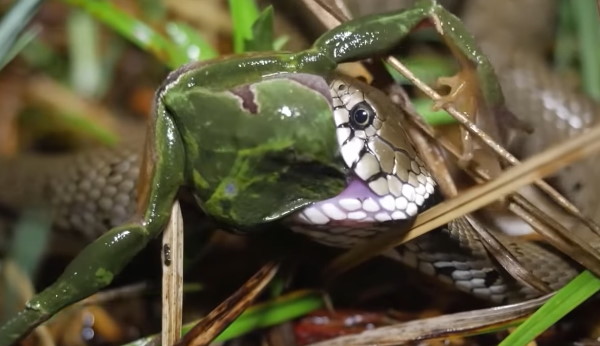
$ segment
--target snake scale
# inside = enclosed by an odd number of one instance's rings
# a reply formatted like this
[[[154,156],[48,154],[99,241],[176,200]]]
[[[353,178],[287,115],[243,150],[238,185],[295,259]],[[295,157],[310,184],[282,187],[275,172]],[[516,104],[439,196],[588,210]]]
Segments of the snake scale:
[[[327,201],[307,208],[292,221],[292,228],[328,245],[348,247],[379,231],[378,229],[353,229],[347,219],[371,217],[378,222],[387,218],[400,219],[411,217],[426,205],[425,201],[434,194],[432,181],[408,142],[403,142],[401,137],[387,138],[386,129],[394,126],[376,124],[375,120],[384,119],[390,111],[375,91],[350,93],[346,101],[339,95],[340,85],[360,91],[372,89],[348,81],[336,80],[330,86],[335,101],[336,94],[341,103],[354,105],[338,108],[332,115],[336,121],[341,154],[357,176],[365,179],[373,191],[384,186],[388,193],[381,198],[365,195],[350,201],[339,200],[333,209]],[[54,157],[24,156],[10,162],[1,162],[0,179],[0,204],[17,209],[30,205],[43,204],[53,206],[56,225],[63,229],[87,231],[90,238],[125,221],[134,211],[135,189],[142,147],[142,129],[139,136],[127,131],[128,142],[118,149],[91,149],[80,153],[59,155]],[[459,218],[438,230],[424,235],[387,255],[430,275],[434,275],[464,291],[497,303],[524,299],[540,293],[513,280],[495,264],[464,218]],[[515,239],[506,239],[506,243],[523,265],[553,289],[558,289],[577,273],[577,268],[561,257],[535,244]],[[376,112],[376,118],[369,123],[358,122],[359,129],[344,127],[344,110],[349,112],[359,102]],[[367,157],[361,149],[377,141],[391,150],[379,157]],[[510,107],[514,107],[510,100],[523,96],[517,91],[530,90],[531,86],[523,82],[516,88],[505,88]],[[528,104],[545,111],[549,108],[538,98],[532,97]],[[359,94],[360,100],[353,100],[352,94]],[[524,74],[515,73],[514,78],[523,78]],[[332,227],[320,225],[326,223]]]

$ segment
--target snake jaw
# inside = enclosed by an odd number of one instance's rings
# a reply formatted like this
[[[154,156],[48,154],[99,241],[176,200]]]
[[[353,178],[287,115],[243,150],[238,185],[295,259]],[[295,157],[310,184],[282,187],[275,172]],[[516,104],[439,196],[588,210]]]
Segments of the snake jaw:
[[[373,224],[405,221],[414,218],[430,196],[434,193],[435,183],[411,144],[406,133],[402,128],[397,115],[399,110],[389,103],[385,95],[357,81],[341,77],[330,82],[330,90],[333,101],[333,115],[340,152],[348,171],[348,185],[339,195],[323,201],[311,204],[293,217],[294,224],[331,227],[362,227]]]

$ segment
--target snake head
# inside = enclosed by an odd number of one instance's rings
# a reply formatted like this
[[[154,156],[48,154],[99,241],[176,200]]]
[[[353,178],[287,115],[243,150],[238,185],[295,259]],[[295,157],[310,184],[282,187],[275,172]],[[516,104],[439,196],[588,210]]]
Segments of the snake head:
[[[347,169],[347,187],[335,197],[311,204],[295,215],[292,222],[297,226],[320,226],[328,228],[364,227],[365,225],[385,223],[392,224],[413,219],[422,208],[430,196],[434,193],[435,183],[410,141],[406,132],[402,126],[403,114],[382,92],[354,79],[343,77],[337,77],[330,82],[330,91],[333,101],[333,116],[336,127],[336,134],[340,155]]]

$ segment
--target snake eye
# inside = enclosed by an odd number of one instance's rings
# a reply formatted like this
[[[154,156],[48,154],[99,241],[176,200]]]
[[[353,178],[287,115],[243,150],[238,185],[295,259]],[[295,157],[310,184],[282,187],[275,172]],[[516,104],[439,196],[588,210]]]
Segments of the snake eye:
[[[371,125],[375,116],[375,112],[371,106],[365,101],[363,101],[358,103],[350,110],[349,115],[350,123],[353,128],[361,130]]]

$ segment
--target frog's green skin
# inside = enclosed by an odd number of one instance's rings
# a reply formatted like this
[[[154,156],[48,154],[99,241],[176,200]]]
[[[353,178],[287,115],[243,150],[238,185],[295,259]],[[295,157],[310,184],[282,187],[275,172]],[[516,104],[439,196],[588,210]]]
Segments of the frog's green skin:
[[[112,229],[84,249],[71,263],[57,281],[29,301],[25,309],[4,324],[0,329],[0,345],[12,344],[63,308],[96,292],[110,283],[126,264],[153,238],[160,234],[169,218],[172,204],[180,187],[187,186],[193,189],[200,205],[209,214],[233,229],[247,229],[279,219],[313,202],[327,199],[341,191],[344,184],[343,161],[335,156],[337,149],[330,100],[319,91],[338,64],[383,54],[396,46],[408,32],[425,19],[430,19],[446,40],[454,45],[476,68],[485,101],[492,106],[502,104],[501,93],[488,61],[476,49],[472,39],[458,20],[433,1],[422,0],[406,11],[368,17],[348,22],[325,34],[315,42],[312,48],[298,53],[275,53],[235,56],[183,67],[170,75],[156,94],[154,117],[149,129],[144,163],[142,167],[138,217],[129,223]],[[310,74],[309,82],[285,78],[289,74]],[[237,95],[245,95],[249,89],[254,95],[254,100],[244,104]]]

